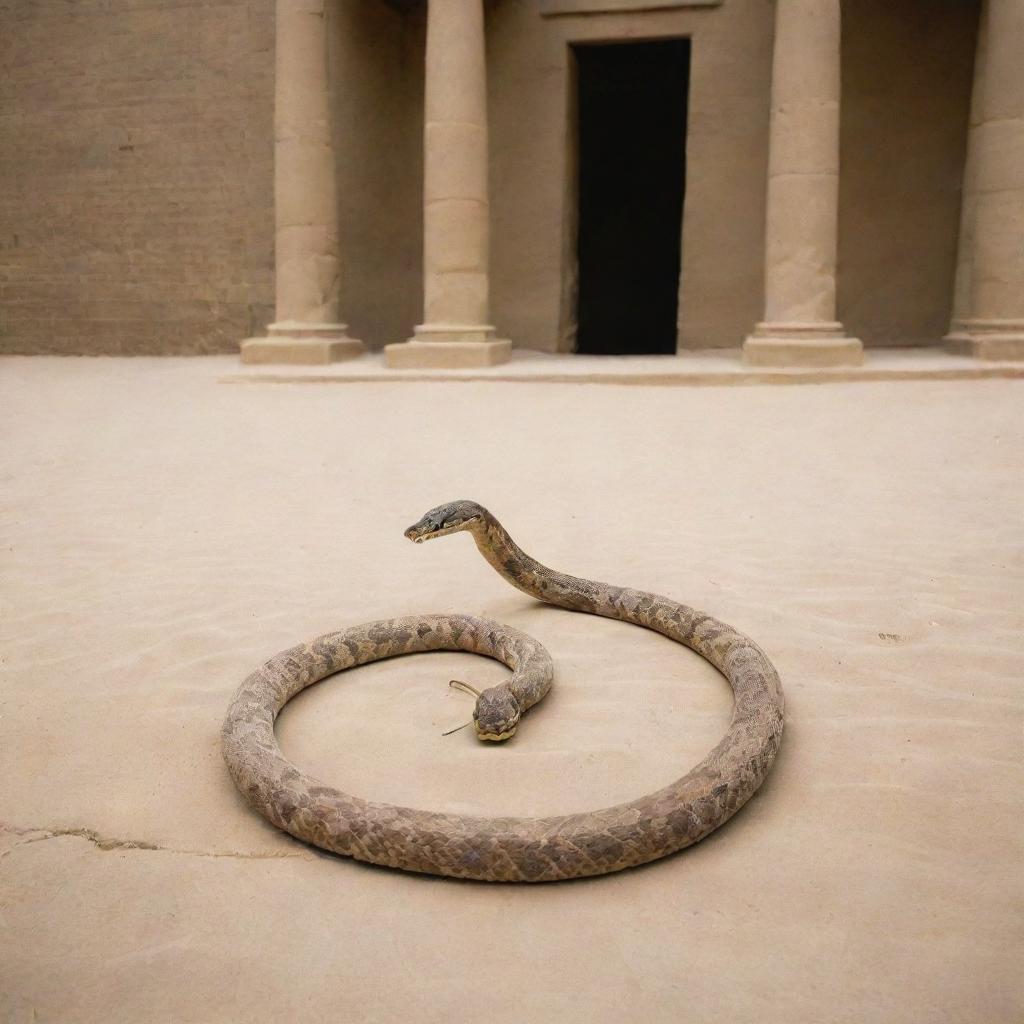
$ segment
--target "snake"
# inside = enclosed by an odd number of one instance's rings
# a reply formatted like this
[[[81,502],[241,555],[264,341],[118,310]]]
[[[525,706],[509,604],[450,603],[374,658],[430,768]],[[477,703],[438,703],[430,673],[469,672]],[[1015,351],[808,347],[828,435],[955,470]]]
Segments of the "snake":
[[[508,626],[471,615],[417,615],[376,621],[321,636],[277,654],[243,681],[230,704],[221,732],[222,753],[234,783],[249,805],[274,825],[310,845],[357,860],[413,872],[492,882],[544,882],[606,874],[656,860],[696,843],[731,818],[763,784],[780,748],[784,719],[784,698],[778,673],[762,649],[749,638],[711,616],[663,596],[571,576],[549,569],[525,553],[486,507],[462,499],[433,508],[404,533],[417,544],[459,532],[469,532],[486,561],[513,586],[533,598],[561,608],[613,618],[653,630],[695,651],[723,674],[733,689],[734,707],[726,734],[704,759],[675,782],[639,798],[597,810],[546,817],[479,816],[423,810],[361,799],[310,777],[285,758],[276,741],[273,723],[285,704],[300,691],[335,673],[394,656],[441,650],[460,650],[494,658],[512,670],[510,679],[481,691],[459,682],[476,696],[472,720],[479,741],[502,744],[518,731],[523,715],[549,692],[554,672],[551,656],[538,641]]]

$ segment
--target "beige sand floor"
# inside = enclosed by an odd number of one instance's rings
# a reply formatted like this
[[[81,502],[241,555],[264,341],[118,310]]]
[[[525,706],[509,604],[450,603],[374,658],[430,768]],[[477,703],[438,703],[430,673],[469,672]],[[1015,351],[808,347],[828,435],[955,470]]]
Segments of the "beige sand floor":
[[[0,873],[0,1020],[226,1022],[899,1022],[1006,1024],[1022,1020],[1022,667],[1024,384],[998,381],[686,389],[546,384],[223,384],[234,360],[7,360],[0,361],[3,601],[0,816],[6,823]],[[692,653],[635,627],[533,605],[494,575],[464,536],[414,548],[400,534],[428,506],[463,495],[488,504],[528,550],[559,569],[670,594],[720,616],[761,641],[780,669],[790,702],[783,752],[764,790],[727,826],[689,852],[609,878],[537,887],[493,886],[416,877],[319,854],[275,831],[241,804],[218,757],[218,728],[233,688],[256,663],[292,643],[347,624],[414,611],[467,610],[526,628],[550,648],[558,667],[556,689],[505,748],[482,747],[467,733],[439,734],[466,719],[470,701],[445,686],[451,676],[496,681],[505,670],[469,655],[435,654],[373,665],[308,690],[281,717],[282,748],[308,771],[363,796],[432,808],[527,814],[576,810],[630,798],[670,781],[702,756],[727,725],[728,686]]]

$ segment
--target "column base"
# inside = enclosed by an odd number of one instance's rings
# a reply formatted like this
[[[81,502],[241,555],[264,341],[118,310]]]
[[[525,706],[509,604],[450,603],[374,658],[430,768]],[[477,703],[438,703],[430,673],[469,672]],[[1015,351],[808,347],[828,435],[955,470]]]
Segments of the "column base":
[[[756,366],[789,367],[858,366],[863,363],[863,345],[859,339],[845,337],[842,325],[837,322],[816,323],[761,323],[756,325],[753,332],[743,343],[743,357],[746,364]]]
[[[963,350],[970,342],[970,334],[961,326],[954,323],[950,327],[949,331],[943,338],[943,344],[946,350],[952,354],[967,354]]]
[[[415,336],[406,342],[385,345],[385,363],[390,368],[399,369],[422,368],[476,368],[497,365],[509,360],[511,353],[511,341],[494,338],[495,329],[488,325],[420,325],[415,328]]]
[[[1024,320],[971,320],[954,322],[949,333],[943,340],[946,350],[952,354],[963,355],[990,361],[1009,361],[1024,360]]]
[[[247,339],[240,346],[242,364],[253,364],[323,365],[355,358],[365,352],[365,347],[361,341],[348,337],[346,324],[312,324],[286,321],[268,325],[268,337]]]

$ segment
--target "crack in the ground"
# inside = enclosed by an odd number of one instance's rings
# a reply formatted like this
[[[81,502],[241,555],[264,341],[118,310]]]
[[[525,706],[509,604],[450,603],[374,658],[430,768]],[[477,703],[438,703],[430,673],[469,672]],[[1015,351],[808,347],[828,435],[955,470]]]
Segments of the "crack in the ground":
[[[0,853],[0,859],[22,846],[63,837],[72,837],[86,840],[102,851],[125,851],[129,850],[152,851],[207,858],[230,858],[248,860],[281,859],[312,859],[312,854],[286,851],[273,852],[212,851],[196,849],[168,847],[148,840],[105,836],[90,828],[64,828],[20,827],[0,822],[0,836],[5,834],[18,837],[18,840]]]

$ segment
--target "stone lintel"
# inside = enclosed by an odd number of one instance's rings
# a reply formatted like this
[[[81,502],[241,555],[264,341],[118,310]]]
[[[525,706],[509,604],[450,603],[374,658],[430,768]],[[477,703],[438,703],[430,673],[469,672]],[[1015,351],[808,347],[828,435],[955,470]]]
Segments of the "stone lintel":
[[[540,0],[540,15],[547,16],[631,12],[693,7],[717,6],[724,0]]]

